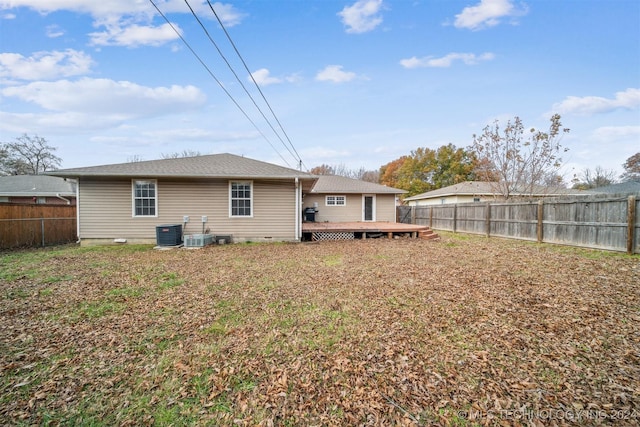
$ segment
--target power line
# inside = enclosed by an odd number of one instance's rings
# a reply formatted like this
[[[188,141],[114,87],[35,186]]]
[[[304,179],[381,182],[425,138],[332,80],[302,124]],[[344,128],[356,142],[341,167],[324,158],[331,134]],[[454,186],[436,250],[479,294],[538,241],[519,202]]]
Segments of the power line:
[[[206,64],[185,39],[159,8],[153,0],[149,0],[154,7],[178,36],[209,74],[247,119],[280,157],[284,161],[287,166],[291,167],[287,161],[275,147],[271,142],[244,110]]]
[[[276,136],[281,142],[284,147],[291,155],[295,160],[299,160],[285,143],[274,127],[258,105],[255,100],[229,62],[202,22],[197,15],[187,0],[184,0],[193,15],[207,36],[209,40],[213,45],[226,64],[227,66],[252,102],[263,118],[265,120]]]
[[[218,22],[242,63],[244,67],[263,99],[287,140],[294,151],[297,159],[303,166],[304,164],[293,143],[284,129],[281,123],[254,77],[245,61],[220,18],[209,0],[207,0],[208,5],[215,16]],[[308,169],[305,164],[305,168]]]

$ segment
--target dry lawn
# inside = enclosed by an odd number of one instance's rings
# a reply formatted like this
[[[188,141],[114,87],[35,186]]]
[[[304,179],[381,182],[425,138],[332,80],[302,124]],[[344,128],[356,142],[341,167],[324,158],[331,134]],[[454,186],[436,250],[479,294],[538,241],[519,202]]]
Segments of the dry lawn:
[[[640,421],[640,257],[519,242],[448,234],[439,242],[406,239],[294,244],[243,244],[208,247],[202,250],[156,251],[148,247],[62,248],[0,254],[0,424],[19,425],[318,425],[567,425],[637,425]]]

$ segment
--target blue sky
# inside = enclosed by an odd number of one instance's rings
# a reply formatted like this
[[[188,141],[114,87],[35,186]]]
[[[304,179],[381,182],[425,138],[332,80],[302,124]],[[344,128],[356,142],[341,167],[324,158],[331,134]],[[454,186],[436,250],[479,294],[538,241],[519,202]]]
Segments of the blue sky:
[[[521,1],[499,0],[321,0],[243,0],[211,3],[284,129],[284,136],[206,2],[189,0],[189,4],[278,134],[274,133],[231,72],[183,0],[153,0],[172,25],[159,15],[150,0],[0,0],[0,141],[8,142],[25,133],[46,138],[57,150],[65,168],[127,162],[134,158],[149,160],[187,149],[205,154],[227,152],[296,168],[298,156],[308,168],[323,164],[375,169],[419,147],[435,148],[450,143],[466,148],[486,125],[520,116],[527,127],[546,128],[552,112],[561,114],[563,124],[572,130],[562,141],[566,148],[564,173],[567,180],[585,168],[602,167],[622,172],[621,164],[640,149],[640,2],[636,0],[537,0]],[[176,29],[249,117],[250,122],[176,33]]]

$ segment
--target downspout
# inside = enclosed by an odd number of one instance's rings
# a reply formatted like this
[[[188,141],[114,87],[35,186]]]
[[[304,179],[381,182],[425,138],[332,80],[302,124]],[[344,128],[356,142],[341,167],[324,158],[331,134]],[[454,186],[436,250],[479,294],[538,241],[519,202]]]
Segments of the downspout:
[[[71,203],[70,199],[68,199],[62,196],[61,195],[60,193],[56,193],[56,197],[66,202],[67,205],[70,205]]]
[[[300,240],[300,223],[301,217],[300,219],[301,206],[299,206],[300,202],[300,188],[299,181],[298,177],[295,177],[295,217],[294,215],[295,221],[295,240],[298,241]]]
[[[76,214],[77,236],[77,242],[75,242],[79,244],[81,243],[80,232],[80,198],[79,193],[80,179],[78,176],[76,183]]]

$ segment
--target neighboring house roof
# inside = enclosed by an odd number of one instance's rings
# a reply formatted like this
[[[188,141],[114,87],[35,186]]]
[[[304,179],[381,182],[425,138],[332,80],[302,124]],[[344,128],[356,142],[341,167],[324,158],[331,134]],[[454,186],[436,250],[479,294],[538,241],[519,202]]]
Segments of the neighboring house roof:
[[[87,167],[58,170],[48,173],[55,176],[70,177],[134,177],[138,178],[151,177],[209,178],[292,178],[315,179],[315,176],[305,172],[235,155],[226,153],[222,154],[206,155],[192,157],[176,158]]]
[[[588,193],[593,194],[626,194],[628,195],[640,193],[640,181],[629,181],[627,182],[619,183],[593,189],[587,191]]]
[[[69,197],[75,197],[76,194],[75,181],[53,176],[41,175],[14,175],[10,176],[0,176],[0,196],[25,197],[47,197],[45,196],[54,197],[58,195]]]
[[[468,181],[420,194],[404,199],[404,201],[410,201],[442,197],[455,196],[493,196],[500,195],[494,190],[495,183],[478,181]],[[579,195],[585,195],[583,191],[560,188],[552,189],[542,187],[532,195],[537,196]],[[512,192],[513,196],[518,196],[523,195],[522,193]]]
[[[322,194],[335,193],[351,194],[355,193],[360,194],[401,194],[407,191],[365,181],[334,175],[319,175],[317,180],[310,193]]]
[[[424,199],[457,195],[485,195],[494,196],[494,191],[489,182],[483,182],[467,181],[435,190],[423,193],[410,197],[404,199],[404,201],[408,201]]]

